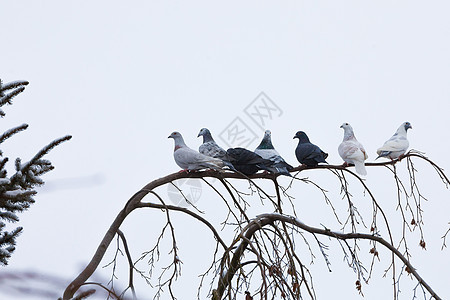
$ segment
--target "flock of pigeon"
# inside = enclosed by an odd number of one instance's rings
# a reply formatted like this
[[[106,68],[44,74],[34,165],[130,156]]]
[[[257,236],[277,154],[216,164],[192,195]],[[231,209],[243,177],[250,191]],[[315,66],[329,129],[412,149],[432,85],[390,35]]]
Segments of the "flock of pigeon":
[[[188,147],[185,143],[182,136],[179,132],[174,132],[168,137],[174,139],[175,146],[174,151],[174,158],[177,165],[185,171],[191,171],[209,168],[219,170],[225,167],[233,171],[242,173],[246,175],[251,175],[261,170],[276,174],[291,176],[290,172],[293,168],[279,154],[272,145],[270,130],[266,130],[263,139],[254,152],[241,147],[231,148],[226,151],[215,142],[208,128],[202,128],[197,137],[203,136],[203,142],[198,152]],[[367,175],[364,161],[369,158],[363,146],[356,138],[351,124],[345,123],[340,126],[344,131],[344,138],[338,149],[339,154],[344,161],[344,165],[353,164],[358,175]],[[299,131],[293,136],[299,140],[295,153],[300,164],[310,167],[316,166],[320,163],[326,163],[327,154],[316,145],[311,143],[305,132]],[[395,134],[377,150],[378,158],[385,157],[393,160],[399,158],[405,153],[409,146],[407,138],[407,130],[413,128],[409,122],[404,122],[397,130]]]

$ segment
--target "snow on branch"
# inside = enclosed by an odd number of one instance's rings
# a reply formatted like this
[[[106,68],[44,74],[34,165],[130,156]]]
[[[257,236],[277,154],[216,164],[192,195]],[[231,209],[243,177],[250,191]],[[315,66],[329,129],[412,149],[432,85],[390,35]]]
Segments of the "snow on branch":
[[[42,158],[51,150],[60,144],[71,139],[70,134],[53,141],[42,149],[29,161],[23,164],[21,163],[21,159],[17,158],[15,162],[16,172],[10,177],[8,177],[6,166],[9,157],[1,157],[4,153],[0,150],[0,265],[6,265],[13,252],[15,249],[16,239],[22,230],[22,227],[16,228],[9,232],[5,230],[6,225],[4,222],[14,223],[19,221],[17,214],[29,208],[31,204],[35,202],[33,198],[36,194],[35,187],[44,184],[41,176],[54,168],[49,160]],[[6,104],[12,104],[12,98],[24,91],[27,81],[16,81],[5,84],[0,80],[0,107]],[[28,125],[26,123],[10,129],[0,135],[0,144],[7,139],[20,132],[27,129]],[[5,116],[4,112],[0,109],[0,116]],[[8,94],[4,92],[11,90]]]
[[[3,83],[1,79],[0,80],[0,96],[1,96],[5,95],[2,93],[7,90],[19,87],[23,87],[29,84],[29,82],[27,81],[22,80],[14,81],[4,84]]]
[[[21,93],[25,90],[25,86],[29,84],[29,82],[25,81],[16,81],[5,84],[2,83],[1,78],[0,80],[0,107],[6,104],[12,104],[12,99],[16,96]],[[1,117],[5,116],[5,114],[0,108],[0,115]],[[13,89],[10,93],[6,94],[3,92]]]
[[[27,129],[28,128],[28,124],[24,124],[26,123],[23,124],[18,126],[10,129],[6,131],[1,135],[0,136],[0,144],[4,141],[9,138],[15,134],[19,132]]]
[[[47,154],[50,150],[54,148],[63,142],[70,140],[73,136],[68,135],[55,140],[43,148],[29,161],[23,164],[21,163],[21,159],[17,157],[15,165],[17,171],[10,179],[11,182],[10,185],[18,185],[24,188],[31,188],[37,185],[42,185],[44,182],[38,177],[50,171],[54,168],[48,160],[42,159],[43,156]]]
[[[8,261],[15,249],[16,242],[16,238],[19,236],[23,229],[22,227],[18,227],[11,231],[12,232],[3,231],[3,227],[5,226],[3,222],[0,222],[0,265],[7,265]]]

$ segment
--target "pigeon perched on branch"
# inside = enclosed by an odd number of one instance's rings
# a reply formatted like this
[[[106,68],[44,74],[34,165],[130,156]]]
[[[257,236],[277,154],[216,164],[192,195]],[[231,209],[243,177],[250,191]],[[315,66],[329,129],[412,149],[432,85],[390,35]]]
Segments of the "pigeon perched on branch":
[[[199,152],[204,155],[215,158],[221,159],[223,162],[230,170],[237,171],[229,160],[229,158],[226,151],[215,142],[210,132],[207,128],[202,128],[199,133],[197,137],[203,136],[203,141],[202,145],[199,146]]]
[[[395,134],[388,140],[384,143],[385,144],[376,151],[379,156],[375,159],[382,157],[390,158],[392,160],[397,159],[405,153],[409,146],[409,142],[407,139],[407,130],[413,128],[409,122],[403,122],[397,130]]]
[[[260,170],[264,170],[268,171],[272,173],[277,173],[277,170],[271,166],[273,162],[269,160],[263,158],[257,154],[251,151],[244,148],[236,147],[238,148],[231,148],[227,150],[227,154],[228,160],[234,167],[238,171],[246,175],[251,175],[255,173]]]
[[[222,160],[204,155],[190,148],[186,145],[182,136],[180,133],[175,131],[167,138],[173,138],[175,147],[174,148],[174,157],[176,164],[184,170],[198,170],[202,169],[209,168],[217,170],[221,169],[224,165]]]
[[[226,152],[223,148],[218,145],[212,137],[211,132],[206,128],[202,128],[199,133],[198,137],[202,136],[203,138],[203,142],[199,147],[199,152],[204,155],[216,158],[222,159],[222,160],[226,159]]]
[[[353,129],[350,124],[344,122],[340,127],[344,129],[344,135],[343,142],[338,146],[338,151],[341,157],[345,162],[344,164],[354,164],[356,172],[361,175],[366,175],[367,173],[364,162],[368,157],[365,150],[363,146],[356,138],[354,134]]]
[[[320,163],[328,163],[324,160],[328,157],[328,154],[323,151],[317,146],[311,143],[306,133],[302,131],[298,131],[293,138],[298,138],[299,140],[298,144],[295,151],[296,156],[298,161],[302,164],[308,166],[316,166]]]
[[[263,138],[259,146],[255,150],[254,152],[263,158],[272,161],[272,166],[276,169],[278,173],[288,176],[292,176],[289,172],[293,167],[287,163],[285,161],[274,148],[272,144],[271,137],[271,130],[266,130]]]

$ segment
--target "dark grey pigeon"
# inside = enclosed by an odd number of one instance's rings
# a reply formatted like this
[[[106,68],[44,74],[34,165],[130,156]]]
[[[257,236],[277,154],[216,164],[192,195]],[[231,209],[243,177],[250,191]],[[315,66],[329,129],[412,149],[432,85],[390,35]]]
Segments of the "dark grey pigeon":
[[[277,173],[277,170],[270,165],[272,165],[272,161],[263,158],[257,154],[251,151],[244,148],[236,147],[238,148],[231,148],[227,150],[227,154],[228,160],[234,167],[238,171],[246,175],[251,175],[255,173],[260,170],[264,170],[268,171],[272,173]]]
[[[298,138],[299,142],[296,148],[295,153],[298,160],[301,164],[309,166],[316,166],[320,163],[328,163],[324,160],[328,157],[328,154],[323,151],[317,146],[311,143],[306,133],[302,131],[298,131],[295,135],[293,139]]]
[[[263,158],[272,161],[272,167],[276,168],[277,172],[278,173],[289,176],[293,176],[289,172],[293,167],[287,163],[285,161],[280,155],[274,148],[272,144],[271,137],[271,130],[266,130],[263,138],[259,146],[256,148],[254,152],[259,155]]]

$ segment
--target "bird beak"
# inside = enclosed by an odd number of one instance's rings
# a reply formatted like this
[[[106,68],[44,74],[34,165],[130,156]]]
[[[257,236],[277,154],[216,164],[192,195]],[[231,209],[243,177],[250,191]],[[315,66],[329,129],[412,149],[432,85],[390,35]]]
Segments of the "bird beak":
[[[294,136],[293,139],[297,138],[297,136]]]
[[[200,132],[197,137],[200,137],[201,136]]]
[[[171,138],[171,136],[168,136],[168,138]]]

